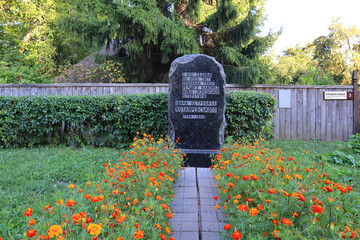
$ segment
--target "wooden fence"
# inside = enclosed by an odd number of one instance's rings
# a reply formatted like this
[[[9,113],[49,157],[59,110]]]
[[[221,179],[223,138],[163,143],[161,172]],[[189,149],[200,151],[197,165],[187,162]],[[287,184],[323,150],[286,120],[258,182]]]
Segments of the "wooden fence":
[[[266,92],[271,94],[278,100],[278,109],[273,120],[275,125],[274,132],[275,138],[280,139],[287,138],[306,139],[315,139],[331,141],[336,140],[344,141],[348,140],[350,135],[354,133],[354,115],[354,100],[324,100],[324,92],[354,92],[354,86],[310,86],[268,85],[257,85],[252,88],[245,88],[240,85],[232,84],[226,84],[226,91],[241,90],[249,90]],[[0,85],[0,95],[16,96],[39,95],[95,95],[118,94],[153,93],[164,92],[168,92],[168,84],[41,84],[33,85]]]

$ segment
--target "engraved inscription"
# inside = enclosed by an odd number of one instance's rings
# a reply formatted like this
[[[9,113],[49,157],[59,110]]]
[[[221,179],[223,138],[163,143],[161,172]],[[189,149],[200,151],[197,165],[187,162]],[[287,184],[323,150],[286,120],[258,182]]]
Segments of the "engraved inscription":
[[[199,99],[197,100],[175,100],[175,112],[182,113],[206,113],[210,114],[217,113],[217,101],[211,101],[201,100],[207,98],[207,95],[220,95],[220,86],[216,86],[215,81],[212,81],[212,73],[188,72],[182,72],[182,99]],[[187,115],[185,114],[181,116],[184,119],[205,119],[205,115]]]
[[[175,112],[186,113],[217,113],[217,107],[191,107],[193,106],[187,107],[177,107],[179,106],[175,107]]]
[[[175,105],[188,106],[217,106],[217,101],[193,101],[189,100],[191,101],[175,101]]]
[[[182,118],[185,119],[205,119],[205,115],[183,115]]]

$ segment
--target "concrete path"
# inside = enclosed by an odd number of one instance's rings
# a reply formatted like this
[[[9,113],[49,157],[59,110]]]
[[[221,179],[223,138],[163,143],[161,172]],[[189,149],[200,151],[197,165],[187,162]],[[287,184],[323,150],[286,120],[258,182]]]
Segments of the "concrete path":
[[[214,187],[215,183],[212,178],[212,174],[209,168],[197,168],[189,167],[182,171],[180,176],[174,187],[177,191],[171,205],[171,207],[173,214],[172,224],[174,229],[174,233],[173,237],[177,240],[220,240],[219,230],[223,229],[223,223],[224,215],[219,209],[215,210],[216,201],[214,199],[218,192],[218,190]]]

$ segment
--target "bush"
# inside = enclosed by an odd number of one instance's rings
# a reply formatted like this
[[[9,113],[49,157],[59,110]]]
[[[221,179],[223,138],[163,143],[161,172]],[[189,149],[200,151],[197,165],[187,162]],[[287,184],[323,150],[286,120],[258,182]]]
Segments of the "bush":
[[[226,119],[227,123],[226,134],[233,137],[236,141],[244,138],[248,139],[257,139],[261,137],[269,138],[273,136],[272,131],[274,126],[271,121],[276,110],[276,99],[272,95],[265,93],[261,93],[250,91],[233,91],[226,94]]]
[[[158,94],[124,95],[90,96],[30,96],[20,97],[0,96],[0,147],[13,147],[49,144],[64,144],[72,146],[86,145],[116,147],[128,146],[135,136],[137,131],[146,132],[155,137],[167,134],[167,117],[168,101],[166,92]],[[238,139],[247,136],[254,138],[261,136],[270,137],[272,128],[270,121],[275,110],[275,100],[268,94],[236,91],[226,94],[227,109],[226,118],[228,123],[226,134]]]

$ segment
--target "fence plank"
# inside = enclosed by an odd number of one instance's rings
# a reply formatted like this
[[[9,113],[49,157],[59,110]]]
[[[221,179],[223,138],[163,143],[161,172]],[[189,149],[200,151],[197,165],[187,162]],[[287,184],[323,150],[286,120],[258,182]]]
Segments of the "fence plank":
[[[306,140],[308,140],[309,139],[307,131],[307,114],[308,116],[307,109],[307,95],[308,89],[304,89],[302,92],[303,98],[302,118],[302,138]]]
[[[273,121],[274,121],[275,126],[274,129],[274,133],[275,139],[280,139],[280,116],[279,116],[280,114],[278,106],[277,107],[277,111],[275,112],[275,116]],[[278,89],[274,89],[274,93],[273,91],[274,96],[277,101],[277,105],[278,104],[279,98],[279,91]]]
[[[315,110],[316,108],[316,96],[315,89],[309,89],[308,96],[309,94],[308,103],[308,111],[310,116],[309,117],[308,130],[309,138],[311,139],[315,139],[316,127],[315,128],[316,120]]]
[[[297,91],[296,89],[292,89],[291,96],[291,136],[289,137],[296,139],[297,137],[297,106],[298,108],[297,101]]]

